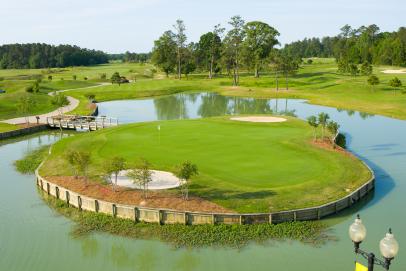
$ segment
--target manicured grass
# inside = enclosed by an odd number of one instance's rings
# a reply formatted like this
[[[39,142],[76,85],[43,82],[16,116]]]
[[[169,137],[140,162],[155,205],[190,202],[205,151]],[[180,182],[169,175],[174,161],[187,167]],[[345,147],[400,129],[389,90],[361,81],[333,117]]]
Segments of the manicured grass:
[[[41,83],[40,87],[40,91],[46,93],[47,93],[60,90],[64,90],[82,88],[96,86],[98,85],[93,82],[86,81],[72,80],[61,80],[49,81],[45,80]]]
[[[342,197],[348,193],[347,189],[353,190],[369,179],[370,173],[361,162],[346,153],[320,148],[312,143],[312,129],[304,122],[293,117],[283,123],[246,123],[231,121],[225,117],[221,118],[145,123],[122,126],[93,133],[80,135],[60,141],[54,146],[52,154],[41,169],[43,176],[63,176],[72,175],[64,157],[66,150],[71,149],[88,150],[92,155],[92,163],[89,171],[95,180],[101,173],[104,161],[114,156],[122,156],[131,164],[136,162],[142,157],[150,161],[154,169],[174,171],[176,166],[185,160],[189,160],[198,165],[201,174],[192,180],[191,193],[238,212],[262,212],[277,211],[319,205]],[[158,124],[161,128],[160,136],[157,129]]]
[[[5,123],[0,123],[0,133],[5,132],[7,132],[19,129],[20,128],[16,125],[9,124]]]

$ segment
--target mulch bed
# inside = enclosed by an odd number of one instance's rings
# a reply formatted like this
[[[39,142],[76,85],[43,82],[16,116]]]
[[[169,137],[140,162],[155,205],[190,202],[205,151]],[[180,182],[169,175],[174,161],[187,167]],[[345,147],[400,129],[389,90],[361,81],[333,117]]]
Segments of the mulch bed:
[[[122,204],[154,208],[170,209],[172,210],[196,212],[234,213],[234,212],[212,202],[196,197],[189,197],[188,201],[183,200],[179,194],[161,191],[149,191],[147,200],[143,198],[143,192],[139,190],[119,187],[114,192],[112,185],[105,185],[89,181],[86,184],[83,178],[76,178],[69,176],[65,177],[55,176],[50,177],[45,177],[45,179],[60,186],[82,195],[100,200]]]

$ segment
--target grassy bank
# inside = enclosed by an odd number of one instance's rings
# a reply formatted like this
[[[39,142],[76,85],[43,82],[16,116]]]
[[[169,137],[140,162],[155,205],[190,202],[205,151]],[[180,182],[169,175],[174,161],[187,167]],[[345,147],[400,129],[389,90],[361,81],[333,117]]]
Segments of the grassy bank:
[[[247,123],[232,121],[225,117],[208,119],[157,122],[126,125],[89,134],[83,134],[62,140],[54,145],[52,154],[41,169],[40,173],[44,176],[72,176],[70,168],[65,159],[65,150],[86,150],[91,153],[92,161],[88,170],[93,179],[100,179],[105,162],[113,156],[122,156],[130,165],[138,162],[141,156],[151,162],[153,169],[174,172],[177,165],[186,160],[196,163],[201,173],[193,179],[190,189],[192,195],[211,201],[228,209],[240,212],[272,212],[320,205],[343,197],[363,184],[370,178],[370,173],[360,161],[347,153],[319,147],[312,143],[313,130],[303,121],[290,117],[286,123]],[[157,128],[159,124],[161,128],[159,135]]]
[[[72,219],[75,223],[72,233],[74,236],[79,237],[96,232],[105,232],[116,235],[137,239],[159,240],[170,244],[177,248],[184,247],[190,248],[203,247],[224,247],[241,248],[252,242],[263,243],[272,240],[294,240],[315,245],[320,245],[332,238],[327,233],[326,225],[321,222],[294,222],[275,225],[264,224],[256,225],[204,225],[198,226],[174,225],[164,225],[141,223],[136,223],[130,220],[126,220],[106,215],[82,211],[72,207],[68,207],[66,203],[51,197],[47,197],[44,193],[40,192],[44,195],[44,199],[48,205],[55,209],[60,214],[68,218]]]
[[[23,174],[33,174],[38,167],[45,158],[47,157],[49,149],[49,146],[42,146],[42,147],[30,151],[25,154],[23,158],[20,159],[15,161],[14,164],[16,168],[17,171]]]
[[[7,132],[19,129],[20,127],[16,125],[4,123],[0,123],[0,133]]]

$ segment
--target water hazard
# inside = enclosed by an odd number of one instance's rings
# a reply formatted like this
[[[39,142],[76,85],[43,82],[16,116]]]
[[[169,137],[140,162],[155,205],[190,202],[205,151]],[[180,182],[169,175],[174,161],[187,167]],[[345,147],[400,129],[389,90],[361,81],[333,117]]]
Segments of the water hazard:
[[[128,239],[106,234],[94,234],[84,239],[73,239],[69,233],[72,225],[71,221],[58,215],[41,200],[34,182],[34,177],[21,175],[14,170],[13,161],[22,157],[25,151],[46,144],[50,144],[60,138],[60,134],[44,133],[9,141],[0,142],[0,183],[2,188],[0,192],[0,270],[175,270],[333,270],[352,270],[354,258],[351,245],[347,232],[356,212],[360,212],[368,230],[368,235],[363,247],[374,251],[379,254],[378,244],[390,225],[392,227],[401,247],[398,258],[394,260],[391,270],[406,270],[406,261],[403,247],[406,247],[406,222],[404,209],[406,189],[406,122],[383,117],[307,104],[300,100],[265,100],[259,99],[226,97],[210,93],[197,93],[193,94],[181,94],[153,99],[108,102],[99,104],[100,115],[119,118],[122,123],[217,116],[236,114],[254,114],[281,113],[298,116],[302,118],[325,111],[342,126],[341,130],[346,134],[350,150],[363,159],[372,167],[376,174],[377,180],[375,193],[370,200],[327,221],[332,224],[332,233],[337,237],[337,241],[332,241],[320,248],[295,242],[272,242],[266,245],[253,244],[241,250],[213,248],[191,250],[175,249],[161,242]]]

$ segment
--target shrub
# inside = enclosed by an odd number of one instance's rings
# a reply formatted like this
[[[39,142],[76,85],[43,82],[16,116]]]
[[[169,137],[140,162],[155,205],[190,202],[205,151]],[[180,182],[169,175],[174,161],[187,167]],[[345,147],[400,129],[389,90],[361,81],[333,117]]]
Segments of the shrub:
[[[340,132],[336,138],[336,144],[342,148],[346,148],[346,138],[344,134],[341,133]]]
[[[360,71],[362,75],[371,75],[373,71],[373,68],[371,64],[367,62],[365,62],[361,65],[361,69]]]
[[[27,86],[25,89],[25,91],[29,93],[33,93],[33,86]]]
[[[76,224],[72,232],[75,237],[85,236],[93,232],[103,232],[131,238],[142,239],[157,239],[169,243],[178,248],[185,247],[191,248],[196,247],[225,247],[240,248],[245,246],[252,242],[263,243],[269,240],[297,240],[304,243],[316,245],[322,244],[331,239],[327,234],[327,226],[323,223],[318,221],[312,222],[288,222],[275,225],[271,224],[243,225],[200,225],[190,226],[179,224],[169,225],[165,225],[142,223],[135,223],[131,220],[122,219],[103,214],[84,211],[81,212],[75,208],[69,206],[64,202],[51,197],[46,197],[44,192],[44,197],[48,205],[54,208],[61,214],[74,220]]]
[[[390,80],[389,84],[391,87],[395,87],[395,88],[403,86],[402,85],[402,83],[398,77],[394,77],[394,78]]]
[[[16,168],[16,170],[23,174],[33,174],[45,157],[47,156],[48,152],[49,146],[43,146],[41,147],[33,150],[26,153],[23,158],[14,162],[14,164]]]

